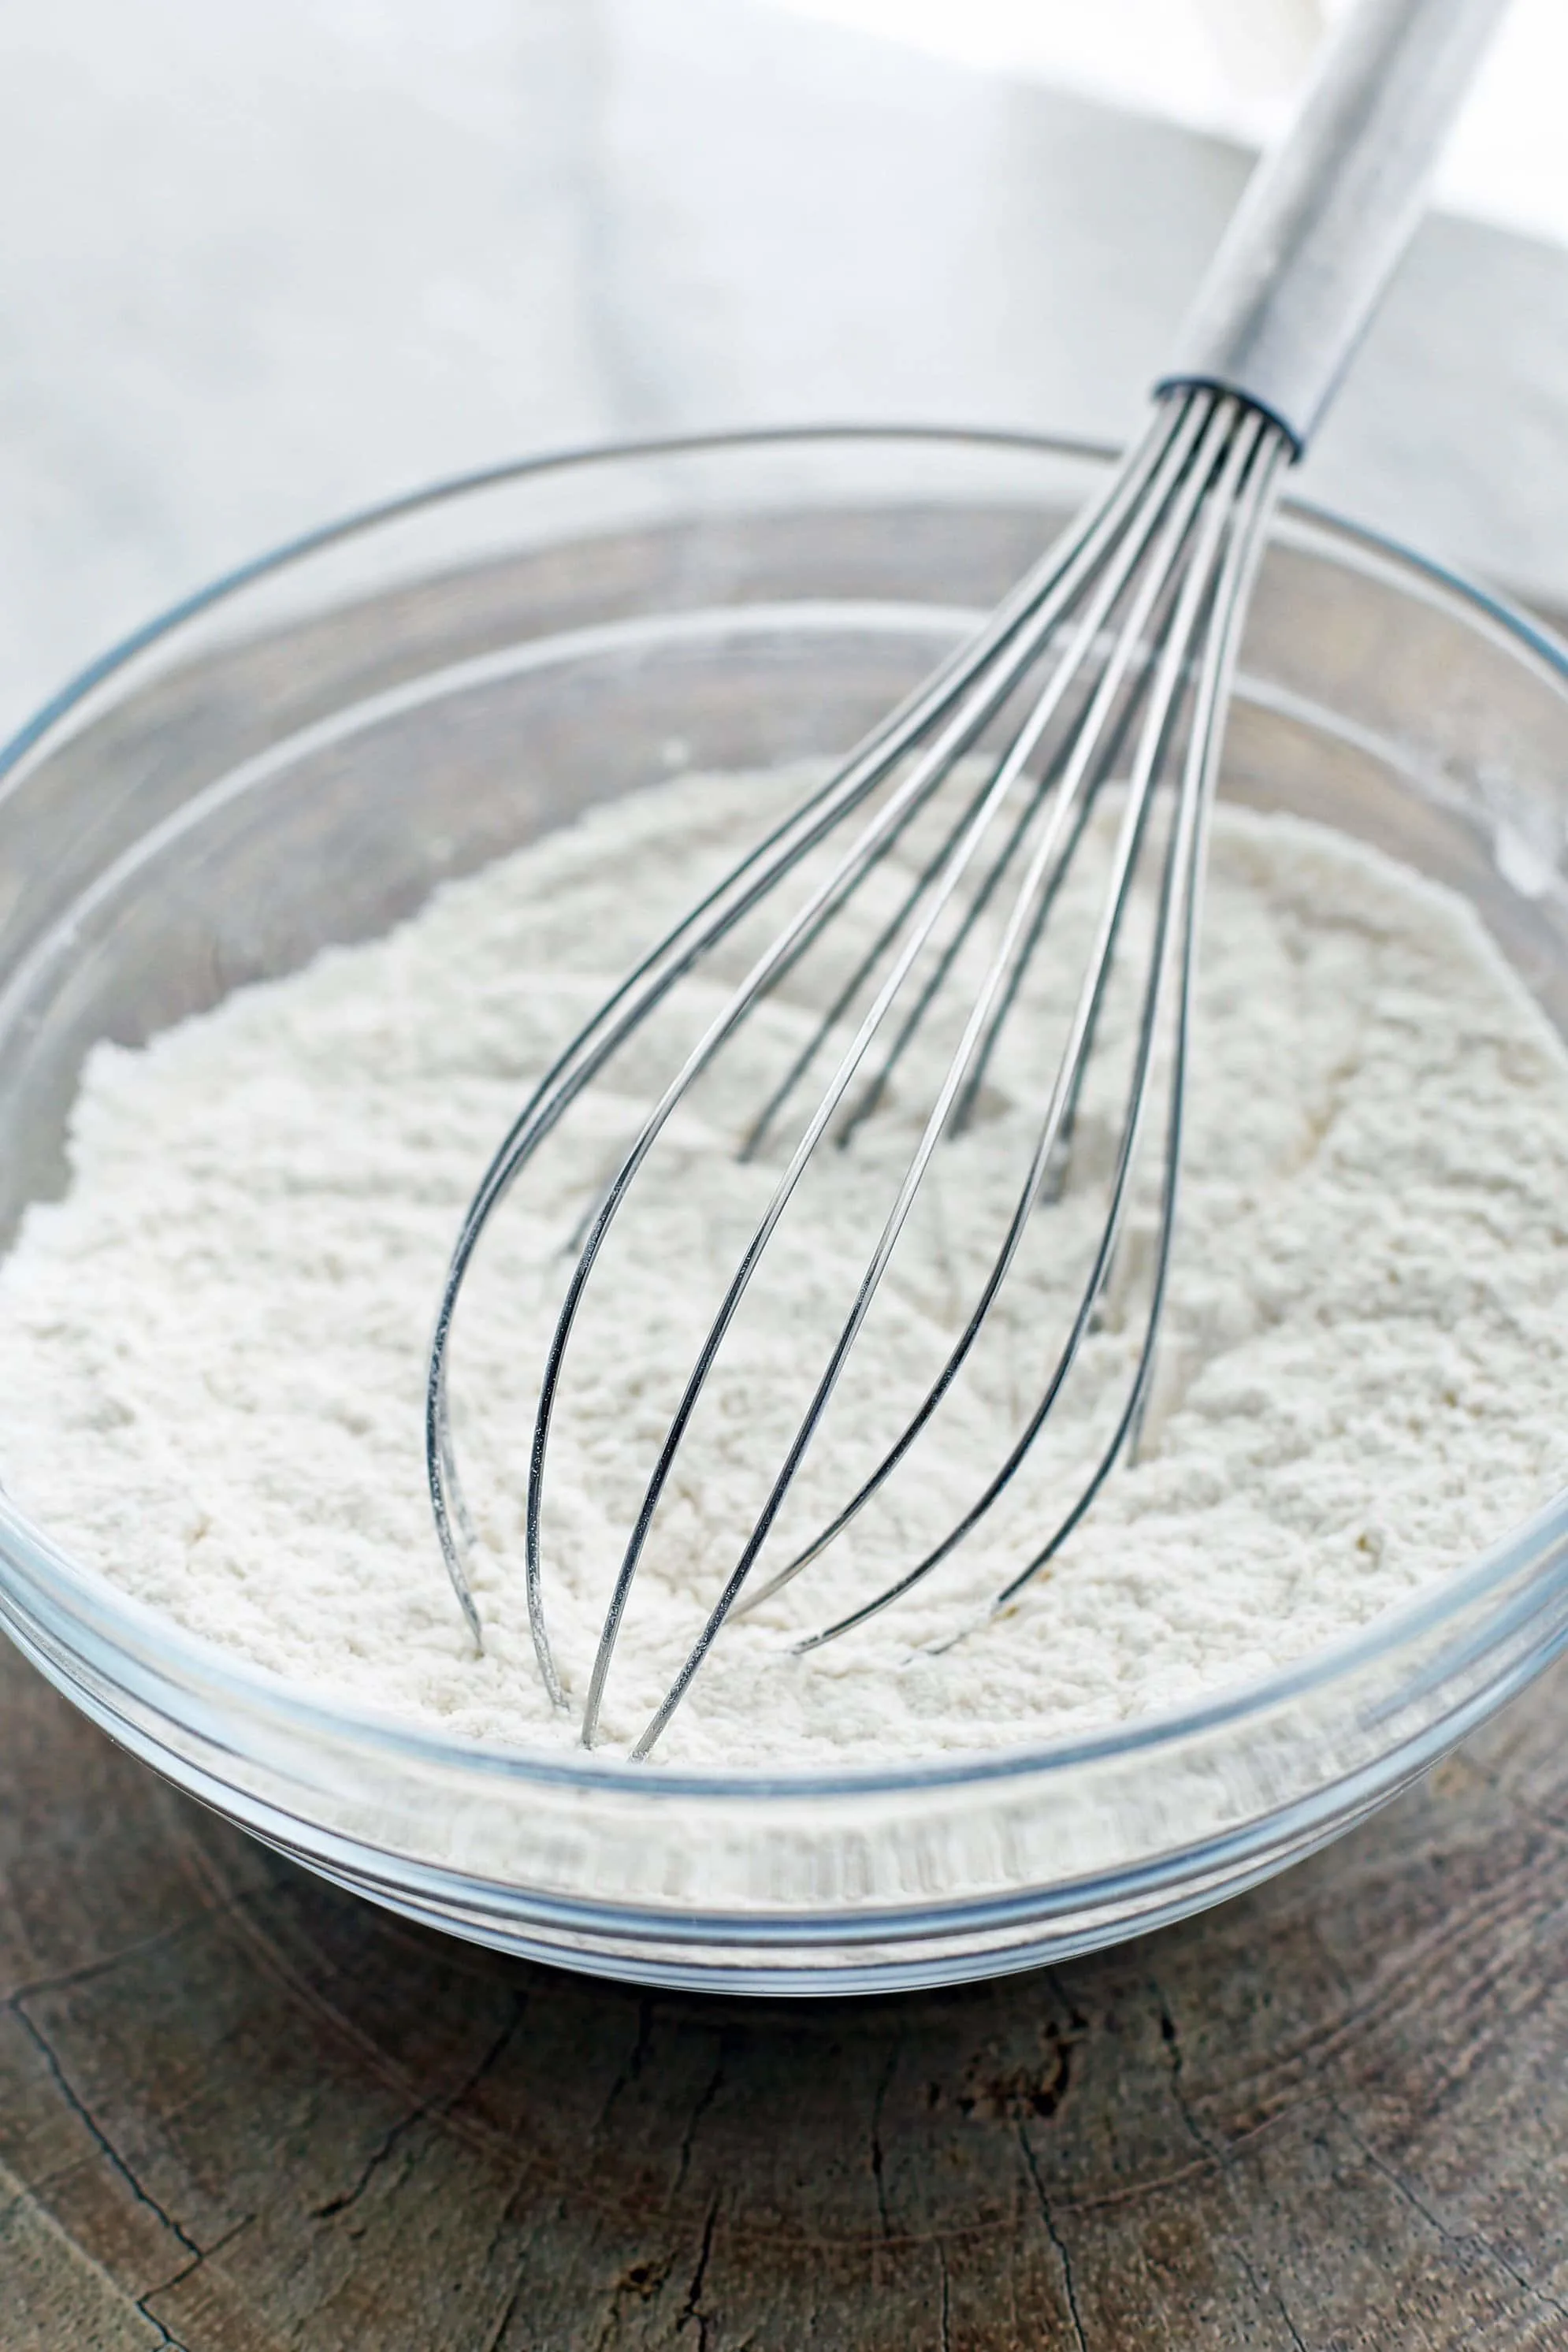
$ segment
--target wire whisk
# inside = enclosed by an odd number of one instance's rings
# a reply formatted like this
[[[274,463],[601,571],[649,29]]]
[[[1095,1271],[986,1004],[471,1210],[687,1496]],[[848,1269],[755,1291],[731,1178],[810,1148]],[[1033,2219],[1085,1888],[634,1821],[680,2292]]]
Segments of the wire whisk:
[[[547,1623],[543,1517],[550,1461],[574,1336],[653,1155],[692,1122],[720,1071],[739,1069],[748,1101],[724,1148],[773,1180],[701,1332],[656,1445],[609,1595],[581,1713],[584,1742],[598,1736],[610,1670],[638,1570],[730,1335],[821,1154],[858,1150],[898,1107],[884,1210],[805,1400],[687,1654],[630,1752],[650,1753],[728,1622],[770,1600],[826,1556],[895,1480],[975,1357],[1032,1228],[1059,1197],[1113,989],[1131,990],[1103,1187],[1075,1298],[997,1462],[892,1579],[795,1643],[804,1653],[837,1640],[914,1591],[964,1546],[995,1510],[1051,1420],[1098,1325],[1137,1202],[1152,1208],[1138,1317],[1116,1391],[1026,1559],[989,1600],[992,1619],[1047,1569],[1139,1438],[1171,1284],[1207,837],[1240,632],[1282,474],[1305,444],[1414,222],[1431,155],[1497,11],[1497,0],[1364,0],[1341,36],[1289,141],[1255,175],[1142,436],[1100,497],[973,636],[718,883],[605,1003],[549,1069],[495,1154],[459,1231],[437,1317],[426,1385],[426,1459],[437,1532],[453,1585],[477,1641],[483,1637],[468,1571],[474,1538],[457,1465],[447,1394],[453,1320],[477,1249],[500,1203],[569,1110],[652,1036],[656,1017],[693,973],[720,974],[705,1024],[642,1088],[641,1113],[572,1240],[568,1275],[534,1390],[524,1509],[524,1570],[533,1652],[552,1701],[569,1705]],[[939,1151],[973,1127],[1010,1030],[1034,1022],[1033,976],[1086,872],[1093,905],[1058,1039],[1040,1070],[1022,1178],[942,1359],[840,1500],[802,1537],[774,1544]],[[757,1022],[811,971],[828,973],[782,1058],[754,1052]],[[763,940],[732,978],[723,961],[754,928]]]

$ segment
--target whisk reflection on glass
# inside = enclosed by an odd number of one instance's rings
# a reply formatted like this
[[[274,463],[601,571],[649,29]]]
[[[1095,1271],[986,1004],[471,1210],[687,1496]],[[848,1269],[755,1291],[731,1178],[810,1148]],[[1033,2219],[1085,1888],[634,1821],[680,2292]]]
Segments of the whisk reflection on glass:
[[[538,1668],[555,1704],[568,1704],[546,1623],[543,1523],[546,1475],[572,1347],[595,1283],[612,1285],[628,1213],[658,1157],[697,1131],[768,1180],[653,1442],[586,1686],[581,1736],[592,1745],[633,1582],[737,1323],[778,1263],[780,1226],[808,1211],[813,1172],[824,1153],[860,1150],[896,1101],[902,1122],[862,1259],[773,1467],[744,1513],[721,1588],[632,1754],[648,1754],[728,1620],[781,1592],[891,1490],[977,1357],[1041,1209],[1057,1198],[1115,992],[1131,995],[1115,1062],[1110,1150],[1068,1312],[1040,1352],[1033,1392],[962,1506],[914,1544],[896,1574],[795,1646],[830,1643],[912,1591],[963,1546],[998,1507],[1087,1356],[1136,1212],[1144,1220],[1140,1310],[1114,1392],[1084,1424],[1093,1435],[1020,1566],[990,1601],[994,1616],[1052,1560],[1136,1440],[1149,1399],[1173,1252],[1206,839],[1237,638],[1281,473],[1305,446],[1416,219],[1430,163],[1501,0],[1364,0],[1341,31],[1289,139],[1256,173],[1158,389],[1152,422],[1102,495],[975,635],[721,880],[608,999],[548,1071],[497,1152],[460,1229],[437,1318],[426,1394],[427,1466],[437,1535],[459,1602],[481,1638],[467,1567],[474,1539],[457,1469],[447,1394],[453,1318],[479,1244],[503,1197],[575,1106],[611,1086],[640,1108],[563,1260],[563,1287],[535,1390],[525,1509],[526,1596]],[[977,1121],[1009,1029],[1033,1018],[1031,981],[1088,869],[1093,892],[1048,1060],[1039,1058],[1024,1162],[941,1361],[924,1369],[839,1499],[780,1538],[938,1150]],[[787,992],[813,1018],[763,1033],[758,1016]],[[695,1030],[669,1021],[696,975],[707,984]]]

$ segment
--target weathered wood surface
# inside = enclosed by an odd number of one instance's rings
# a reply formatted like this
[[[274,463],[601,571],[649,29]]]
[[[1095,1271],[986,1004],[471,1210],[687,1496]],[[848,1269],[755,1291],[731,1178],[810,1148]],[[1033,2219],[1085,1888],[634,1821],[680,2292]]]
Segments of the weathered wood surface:
[[[510,1963],[404,1927],[268,1855],[125,1759],[6,1651],[0,1663],[0,2345],[5,2352],[507,2352],[668,2346],[701,2352],[902,2351],[1161,2352],[1351,2352],[1568,2347],[1568,1759],[1559,1673],[1418,1789],[1331,1853],[1206,1918],[1069,1966],[991,1985],[873,2002],[755,2006],[628,1990]]]

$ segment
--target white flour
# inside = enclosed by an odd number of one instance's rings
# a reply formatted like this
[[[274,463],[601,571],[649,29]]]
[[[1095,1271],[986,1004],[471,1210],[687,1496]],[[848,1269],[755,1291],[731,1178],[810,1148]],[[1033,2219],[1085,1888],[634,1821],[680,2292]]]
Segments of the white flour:
[[[1013,1614],[939,1657],[910,1651],[963,1622],[1037,1547],[1089,1425],[1068,1416],[981,1537],[903,1604],[814,1658],[793,1658],[787,1641],[882,1583],[974,1493],[1041,1383],[1042,1330],[1077,1277],[1068,1244],[1089,1233],[1102,1112],[1086,1101],[1071,1185],[994,1330],[900,1496],[718,1645],[659,1751],[674,1762],[863,1759],[1029,1742],[1173,1705],[1322,1645],[1459,1564],[1548,1497],[1568,1473],[1568,1055],[1461,903],[1338,836],[1293,821],[1224,812],[1215,826],[1179,1243],[1150,1442]],[[568,1742],[541,1692],[526,1627],[520,1528],[531,1385],[563,1265],[560,1244],[628,1124],[623,1104],[563,1147],[563,1174],[509,1207],[458,1334],[459,1437],[481,1539],[475,1574],[488,1650],[474,1654],[430,1533],[420,1444],[424,1343],[456,1217],[531,1079],[611,982],[799,779],[690,779],[605,811],[437,898],[396,933],[231,999],[140,1051],[97,1050],[75,1111],[68,1197],[31,1212],[0,1279],[0,1439],[10,1489],[75,1554],[188,1627],[285,1675],[473,1737]],[[721,1164],[716,1187],[685,1154],[689,1133],[579,1343],[577,1402],[553,1454],[546,1518],[551,1633],[578,1695],[624,1535],[697,1328],[692,1267],[718,1281],[773,1184],[773,1170]],[[868,1186],[913,1129],[895,1101],[884,1144],[831,1159],[823,1222],[780,1229],[781,1280],[738,1339],[628,1611],[604,1721],[612,1741],[634,1738],[696,1633],[822,1359],[823,1314],[847,1308]],[[937,1155],[931,1192],[863,1338],[837,1432],[810,1463],[796,1537],[846,1494],[943,1355],[995,1238],[1027,1122],[1013,1097],[1034,1030],[1016,1022],[974,1132]],[[1103,1409],[1131,1340],[1114,1311],[1085,1364],[1087,1410]],[[774,1042],[805,1034],[801,1005],[771,1005]]]

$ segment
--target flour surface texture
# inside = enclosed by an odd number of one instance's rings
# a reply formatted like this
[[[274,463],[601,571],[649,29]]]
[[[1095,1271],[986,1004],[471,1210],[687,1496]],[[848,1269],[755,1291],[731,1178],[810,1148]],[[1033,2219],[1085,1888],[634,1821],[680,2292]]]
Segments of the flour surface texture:
[[[1086,1100],[1063,1200],[1037,1219],[1017,1290],[917,1470],[829,1554],[721,1640],[659,1749],[668,1761],[712,1766],[887,1759],[1028,1744],[1173,1706],[1328,1644],[1472,1558],[1568,1480],[1568,1055],[1463,903],[1344,838],[1292,818],[1219,812],[1207,893],[1178,1245],[1145,1448],[1006,1617],[936,1653],[1026,1558],[1127,1361],[1115,1283],[1084,1365],[1085,1420],[1066,1422],[979,1537],[900,1606],[812,1657],[790,1643],[881,1583],[968,1498],[1016,1426],[1094,1214],[1100,1109]],[[138,1050],[96,1049],[73,1116],[67,1196],[31,1210],[0,1276],[0,1449],[7,1490],[79,1559],[195,1632],[291,1679],[466,1737],[565,1747],[575,1735],[542,1691],[527,1628],[521,1515],[534,1375],[581,1211],[627,1139],[628,1102],[596,1105],[481,1256],[456,1350],[457,1427],[476,1520],[481,1656],[457,1611],[432,1534],[422,1459],[424,1348],[457,1218],[531,1084],[625,969],[802,789],[785,776],[684,778],[604,809],[436,897],[397,931],[237,995]],[[689,1267],[719,1282],[771,1191],[777,1163],[706,1173],[695,1109],[583,1330],[546,1502],[550,1631],[579,1700],[626,1532],[698,1327]],[[637,1736],[733,1561],[735,1538],[821,1365],[823,1330],[851,1297],[875,1143],[825,1168],[820,1217],[781,1231],[776,1280],[736,1338],[690,1465],[677,1475],[626,1617],[604,1718],[612,1749]],[[1023,1129],[1005,1055],[973,1129],[946,1147],[858,1352],[851,1389],[798,1505],[797,1537],[854,1487],[916,1378],[942,1359],[1004,1215]],[[786,993],[766,1013],[782,1051],[811,1014]],[[1135,1218],[1121,1274],[1135,1293],[1142,1226]],[[893,1100],[887,1149],[909,1148]]]

